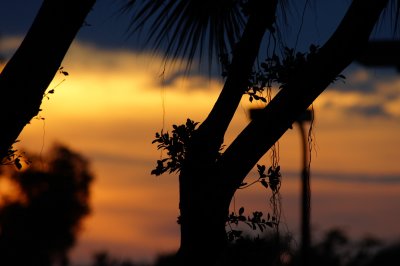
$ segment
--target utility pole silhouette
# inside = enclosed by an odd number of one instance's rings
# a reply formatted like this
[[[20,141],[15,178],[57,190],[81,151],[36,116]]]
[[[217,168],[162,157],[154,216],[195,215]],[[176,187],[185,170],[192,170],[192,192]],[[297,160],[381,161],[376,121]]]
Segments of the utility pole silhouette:
[[[311,110],[307,109],[296,121],[299,127],[301,136],[302,148],[303,155],[301,179],[302,180],[301,185],[301,201],[302,199],[301,206],[302,210],[301,215],[301,265],[308,266],[310,262],[311,236],[311,228],[310,224],[311,210],[311,201],[310,178],[310,171],[309,167],[310,163],[310,150],[308,144],[308,135],[304,127],[304,123],[313,121],[313,113]]]
[[[305,266],[309,265],[310,260],[311,238],[310,218],[311,208],[311,201],[310,178],[310,171],[309,167],[310,157],[310,152],[308,144],[308,136],[304,127],[304,123],[313,121],[313,114],[312,110],[308,109],[294,122],[298,124],[300,131],[302,146],[302,161],[301,184],[301,265]],[[257,108],[249,109],[250,120],[254,119],[259,113],[262,109]]]

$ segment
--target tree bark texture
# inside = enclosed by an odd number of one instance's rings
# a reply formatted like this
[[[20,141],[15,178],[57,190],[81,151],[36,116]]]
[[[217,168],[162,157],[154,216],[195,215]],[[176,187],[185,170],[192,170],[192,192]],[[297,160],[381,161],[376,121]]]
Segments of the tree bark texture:
[[[84,23],[86,17],[94,5],[95,0],[44,0],[42,5],[32,25],[22,43],[16,52],[7,64],[0,75],[0,91],[1,95],[0,102],[0,123],[1,127],[0,134],[0,158],[2,159],[6,156],[9,149],[16,140],[25,126],[34,117],[38,114],[44,93],[57,72],[65,55],[77,33]]]

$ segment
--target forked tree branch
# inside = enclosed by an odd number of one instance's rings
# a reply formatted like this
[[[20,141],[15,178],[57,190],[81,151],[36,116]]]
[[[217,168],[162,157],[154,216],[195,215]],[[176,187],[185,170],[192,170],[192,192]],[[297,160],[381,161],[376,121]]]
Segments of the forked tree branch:
[[[254,0],[256,6],[250,16],[242,36],[239,42],[233,52],[233,57],[223,89],[211,111],[206,119],[200,126],[198,130],[204,137],[211,146],[211,150],[218,150],[223,141],[224,136],[238,106],[248,83],[248,79],[251,73],[254,62],[259,52],[260,45],[263,37],[267,29],[272,27],[275,21],[275,16],[278,0]]]
[[[294,122],[347,66],[354,60],[357,55],[367,43],[370,35],[384,8],[388,5],[388,0],[354,0],[336,31],[319,52],[304,68],[300,69],[296,75],[292,77],[287,86],[283,88],[253,121],[245,128],[227,149],[220,159],[218,169],[223,175],[222,183],[229,186],[227,192],[230,199],[245,177],[259,160],[290,127]]]

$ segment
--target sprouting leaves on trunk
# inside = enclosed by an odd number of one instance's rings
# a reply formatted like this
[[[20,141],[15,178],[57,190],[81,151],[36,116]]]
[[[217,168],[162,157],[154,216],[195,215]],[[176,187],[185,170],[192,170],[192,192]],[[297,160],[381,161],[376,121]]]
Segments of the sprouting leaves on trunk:
[[[162,130],[159,134],[158,131],[155,135],[156,138],[152,141],[153,144],[157,142],[157,149],[162,151],[167,150],[167,157],[159,160],[157,160],[157,165],[155,169],[151,171],[151,174],[158,176],[168,171],[171,173],[180,171],[182,164],[184,160],[188,145],[193,133],[195,130],[198,123],[191,120],[187,119],[186,123],[181,125],[173,125],[173,129],[171,133],[167,132],[165,134]]]

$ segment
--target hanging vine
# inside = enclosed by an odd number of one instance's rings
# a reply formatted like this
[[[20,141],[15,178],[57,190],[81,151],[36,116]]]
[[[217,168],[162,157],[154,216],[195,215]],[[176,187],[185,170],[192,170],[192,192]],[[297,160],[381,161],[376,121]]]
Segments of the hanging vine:
[[[244,215],[245,208],[241,207],[237,213],[236,211],[234,198],[234,209],[227,218],[227,236],[229,240],[234,240],[242,236],[242,231],[236,229],[231,225],[237,225],[242,222],[247,225],[253,230],[259,230],[262,232],[268,227],[275,228],[277,233],[279,232],[279,226],[281,215],[281,201],[280,190],[282,178],[280,165],[279,142],[276,142],[270,150],[270,165],[268,168],[264,165],[257,164],[257,168],[258,178],[249,184],[245,182],[240,185],[239,189],[244,189],[259,182],[264,188],[271,191],[271,195],[269,199],[271,210],[265,217],[262,211],[255,211],[250,215]],[[293,75],[318,53],[318,46],[311,44],[309,53],[295,53],[294,49],[285,47],[281,57],[277,56],[274,51],[273,55],[260,64],[258,71],[254,71],[249,78],[247,87],[244,94],[249,95],[249,102],[261,101],[265,106],[272,100],[272,89],[273,85],[277,84],[279,89],[285,88]],[[159,159],[155,168],[151,172],[152,175],[158,176],[166,172],[170,173],[177,172],[179,173],[183,164],[190,140],[199,123],[191,120],[187,119],[186,123],[181,125],[173,125],[173,129],[171,133],[162,131],[156,133],[155,138],[152,143],[157,145],[157,149],[167,152]],[[222,76],[226,77],[230,67],[229,55],[221,55],[220,59],[223,70]],[[311,153],[313,139],[313,119],[308,134],[308,147]],[[333,81],[339,79],[344,79],[344,76],[340,75]],[[308,170],[310,167],[311,159],[308,165]]]
[[[251,103],[258,101],[266,105],[272,100],[272,88],[275,84],[280,89],[285,88],[294,74],[300,69],[306,65],[309,60],[312,60],[319,51],[318,45],[311,44],[307,53],[295,52],[295,49],[284,47],[282,55],[279,56],[273,51],[272,55],[259,65],[258,70],[253,72],[249,79],[247,88],[245,93]],[[269,199],[272,215],[268,214],[268,217],[273,217],[273,223],[269,223],[269,219],[261,222],[261,224],[266,223],[275,228],[278,233],[281,214],[281,197],[279,192],[282,177],[280,171],[280,167],[279,162],[280,158],[279,151],[279,141],[270,148],[270,166],[266,175],[265,173],[266,165],[257,165],[258,179],[248,184],[243,182],[239,189],[246,188],[256,183],[259,183],[266,188],[270,188],[272,193]],[[244,209],[243,207],[239,210],[239,214],[237,214],[234,206],[234,210],[229,218],[228,223],[238,224],[239,220],[248,224],[250,218],[244,219],[241,213]],[[307,137],[309,152],[310,155],[313,147],[313,138],[314,110],[312,109],[312,117]],[[241,231],[235,230],[229,225],[230,231],[233,237],[229,239],[234,239],[241,236]],[[222,62],[226,70],[223,75],[224,77],[229,69],[229,63],[225,55]],[[338,75],[333,81],[340,79],[345,79],[344,75]],[[308,173],[310,168],[311,160],[308,160]]]

